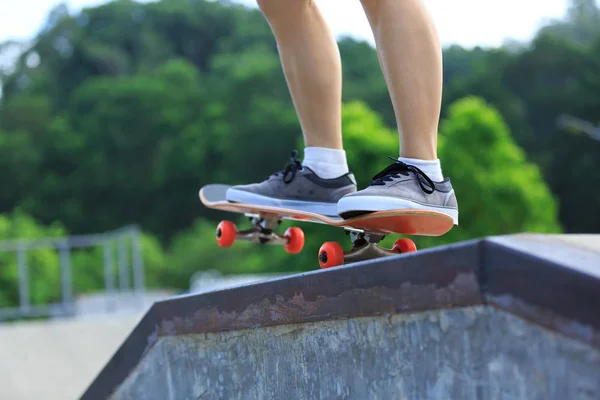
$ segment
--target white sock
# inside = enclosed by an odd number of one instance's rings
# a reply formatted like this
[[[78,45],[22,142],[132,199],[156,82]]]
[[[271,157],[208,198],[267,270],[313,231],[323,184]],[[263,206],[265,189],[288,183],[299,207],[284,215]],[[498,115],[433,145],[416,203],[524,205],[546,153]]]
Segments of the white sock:
[[[316,173],[320,178],[327,179],[331,179],[339,177],[349,172],[346,158],[346,154],[344,150],[333,149],[320,147],[308,147],[304,149],[304,159],[302,164]]]
[[[411,158],[399,157],[398,160],[407,164],[412,165],[422,170],[432,181],[436,182],[440,182],[444,180],[442,172],[440,160],[423,160]]]

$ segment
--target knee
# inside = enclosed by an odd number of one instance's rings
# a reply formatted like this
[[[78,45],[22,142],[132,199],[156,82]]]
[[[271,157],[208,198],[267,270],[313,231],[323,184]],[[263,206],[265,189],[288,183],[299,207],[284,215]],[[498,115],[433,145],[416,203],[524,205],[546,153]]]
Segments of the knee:
[[[314,0],[257,0],[258,7],[267,19],[274,18],[281,15],[295,15],[303,9],[309,8],[314,5]]]

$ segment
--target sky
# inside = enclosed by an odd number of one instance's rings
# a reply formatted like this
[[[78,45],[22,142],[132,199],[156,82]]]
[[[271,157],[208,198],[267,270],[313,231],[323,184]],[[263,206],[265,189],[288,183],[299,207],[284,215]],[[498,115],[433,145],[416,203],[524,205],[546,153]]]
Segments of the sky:
[[[567,0],[424,0],[436,23],[443,45],[459,44],[465,47],[482,46],[500,46],[506,38],[521,41],[529,40],[543,21],[548,19],[559,18],[565,14]],[[59,3],[59,0],[0,0],[0,43],[9,39],[28,39],[35,35],[52,7]],[[316,0],[336,36],[343,34],[350,35],[373,43],[373,37],[359,0]],[[102,0],[64,0],[73,13],[84,7],[97,5],[106,2]],[[255,0],[238,0],[238,2],[255,5]]]

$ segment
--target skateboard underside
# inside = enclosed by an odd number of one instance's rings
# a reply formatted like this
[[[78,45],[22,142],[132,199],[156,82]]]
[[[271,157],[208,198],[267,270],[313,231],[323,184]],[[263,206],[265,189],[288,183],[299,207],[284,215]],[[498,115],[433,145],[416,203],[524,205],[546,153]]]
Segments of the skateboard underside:
[[[214,184],[203,187],[199,194],[202,203],[209,208],[247,215],[250,219],[254,228],[239,231],[231,221],[222,221],[217,228],[217,243],[223,247],[230,247],[237,240],[247,241],[265,244],[283,244],[287,252],[294,254],[302,250],[304,242],[304,234],[300,228],[294,227],[289,229],[281,236],[274,231],[283,219],[324,224],[343,228],[350,237],[353,247],[349,252],[344,252],[338,243],[330,242],[324,243],[319,252],[319,262],[322,268],[330,267],[346,263],[382,257],[402,253],[416,251],[416,247],[410,239],[405,238],[397,240],[392,249],[386,249],[377,244],[390,234],[404,234],[426,236],[441,236],[454,227],[452,218],[442,213],[416,210],[399,210],[376,212],[348,219],[323,215],[307,211],[252,204],[228,202],[224,197],[229,185]]]

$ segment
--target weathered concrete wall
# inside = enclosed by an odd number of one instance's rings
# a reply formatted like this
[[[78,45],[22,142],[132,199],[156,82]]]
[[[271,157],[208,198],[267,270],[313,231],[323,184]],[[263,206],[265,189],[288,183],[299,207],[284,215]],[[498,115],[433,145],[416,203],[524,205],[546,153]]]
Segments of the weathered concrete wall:
[[[161,339],[115,393],[113,399],[284,399],[470,399],[587,400],[600,398],[600,350],[569,339],[492,308],[478,307],[389,317],[361,318],[254,329],[222,333],[169,337]]]

